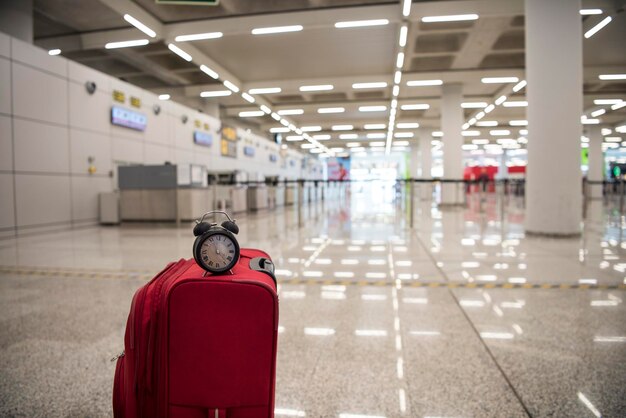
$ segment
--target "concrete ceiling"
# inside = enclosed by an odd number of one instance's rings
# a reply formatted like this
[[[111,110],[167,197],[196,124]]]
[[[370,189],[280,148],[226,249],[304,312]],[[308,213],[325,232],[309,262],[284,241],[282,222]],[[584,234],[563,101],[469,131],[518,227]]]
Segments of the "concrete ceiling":
[[[280,125],[269,116],[239,119],[238,112],[258,109],[258,104],[267,104],[273,111],[303,109],[303,114],[287,116],[297,126],[322,126],[321,134],[330,133],[332,139],[324,142],[329,148],[347,143],[330,130],[332,125],[351,124],[359,135],[365,132],[362,125],[374,123],[387,124],[400,27],[407,23],[408,33],[398,105],[428,104],[427,110],[399,110],[396,122],[418,122],[427,130],[439,130],[441,86],[411,87],[405,83],[412,80],[441,79],[445,83],[462,83],[465,101],[490,103],[503,92],[510,93],[511,84],[483,84],[480,78],[494,76],[514,76],[524,80],[524,0],[463,0],[413,1],[411,15],[403,22],[401,1],[305,0],[222,0],[217,7],[159,5],[151,0],[35,0],[35,42],[45,48],[60,48],[67,57],[155,92],[170,94],[174,100],[196,107],[202,102],[219,104],[223,117],[238,119],[244,124],[268,133],[269,129]],[[621,1],[603,0],[584,0],[584,8],[602,8],[605,15],[581,17],[583,27],[588,29],[609,13],[614,21],[590,39],[584,39],[585,110],[595,110],[594,98],[626,98],[626,82],[600,82],[598,74],[626,72],[626,18]],[[257,101],[253,106],[236,93],[227,97],[199,99],[200,91],[225,89],[223,85],[198,69],[202,62],[218,72],[221,80],[229,79],[246,91],[253,88],[280,87],[281,93],[255,95]],[[106,42],[148,37],[122,19],[124,13],[131,13],[158,33],[147,46],[112,50],[102,48]],[[178,35],[222,31],[224,37],[217,39],[175,43],[194,57],[190,64],[174,54],[166,46]],[[510,120],[525,120],[525,108],[507,108],[499,106],[485,118],[507,127]],[[422,16],[459,14],[476,12],[481,18],[473,21],[438,23],[421,23]],[[305,29],[298,32],[256,36],[249,34],[252,28],[301,24]],[[388,25],[346,29],[334,28],[335,21],[389,19]],[[601,116],[603,123],[613,124],[626,120],[626,107]],[[320,92],[300,92],[301,85],[333,84],[333,90]],[[360,82],[387,82],[386,88],[356,89],[351,86]],[[386,111],[361,113],[359,106],[387,106]],[[317,108],[344,107],[345,113],[320,114]],[[467,120],[481,109],[465,109]],[[523,88],[510,99],[524,100]]]

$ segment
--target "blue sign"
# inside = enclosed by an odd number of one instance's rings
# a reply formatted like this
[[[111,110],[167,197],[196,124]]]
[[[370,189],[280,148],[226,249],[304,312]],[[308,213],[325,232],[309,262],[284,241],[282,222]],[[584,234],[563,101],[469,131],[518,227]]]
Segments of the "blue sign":
[[[147,118],[144,114],[137,112],[121,107],[117,106],[113,106],[111,110],[111,123],[115,125],[121,126],[140,131],[144,131],[146,127],[147,123]]]
[[[270,162],[271,162],[275,163],[277,160],[277,156],[273,154],[270,154],[269,157]]]
[[[245,146],[243,150],[245,155],[249,157],[253,157],[255,154],[255,150],[254,148],[249,146]]]
[[[207,133],[200,131],[194,131],[194,143],[204,146],[211,146],[213,141],[213,139],[212,134]]]

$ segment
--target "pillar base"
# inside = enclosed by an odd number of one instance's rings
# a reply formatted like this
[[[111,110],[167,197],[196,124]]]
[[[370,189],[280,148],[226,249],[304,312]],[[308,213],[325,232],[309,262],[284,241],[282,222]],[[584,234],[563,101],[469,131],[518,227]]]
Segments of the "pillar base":
[[[603,197],[603,185],[599,184],[590,184],[588,185],[587,194],[588,192],[587,197],[590,199],[602,199]]]
[[[440,205],[465,205],[465,184],[461,183],[441,183],[441,198]]]
[[[539,237],[552,238],[562,239],[575,238],[580,237],[581,233],[582,232],[568,233],[551,233],[543,232],[529,231],[525,231],[525,234],[528,235],[535,237]]]

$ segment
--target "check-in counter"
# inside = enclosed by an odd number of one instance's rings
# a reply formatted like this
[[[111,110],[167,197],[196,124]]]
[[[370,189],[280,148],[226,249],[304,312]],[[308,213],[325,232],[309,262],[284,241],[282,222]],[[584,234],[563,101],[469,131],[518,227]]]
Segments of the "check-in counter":
[[[285,187],[285,205],[293,205],[297,203],[298,201],[298,184],[294,183],[288,183]]]
[[[270,189],[273,193],[273,195],[274,207],[278,207],[286,205],[285,204],[285,187],[282,185],[278,185],[276,186],[270,187]]]
[[[264,184],[257,185],[252,185],[247,188],[247,197],[248,209],[252,211],[256,211],[268,208],[268,187]]]
[[[243,186],[230,186],[230,198],[232,205],[231,209],[232,213],[236,213],[245,212],[248,210],[247,193],[247,187]]]
[[[205,213],[212,208],[214,204],[213,201],[212,190],[205,188],[181,188],[177,190],[178,206],[178,219],[185,221],[194,220],[200,218]]]

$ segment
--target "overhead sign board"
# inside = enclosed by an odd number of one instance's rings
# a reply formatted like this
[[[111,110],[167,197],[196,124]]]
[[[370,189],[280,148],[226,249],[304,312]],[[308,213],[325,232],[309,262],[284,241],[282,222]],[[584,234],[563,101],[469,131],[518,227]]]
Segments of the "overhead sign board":
[[[255,150],[254,148],[249,146],[245,146],[243,150],[244,151],[244,155],[249,157],[253,157],[255,154]]]
[[[223,124],[221,131],[221,155],[224,156],[235,158],[237,157],[237,133],[236,128],[231,127]]]
[[[212,134],[200,131],[194,131],[194,143],[205,146],[211,146],[213,141],[213,137]]]
[[[147,123],[147,117],[143,114],[132,110],[117,106],[112,106],[111,111],[111,122],[112,124],[140,131],[144,131],[146,127]]]
[[[210,6],[216,6],[219,4],[219,0],[156,0],[156,4],[160,4],[183,5],[189,5]]]

